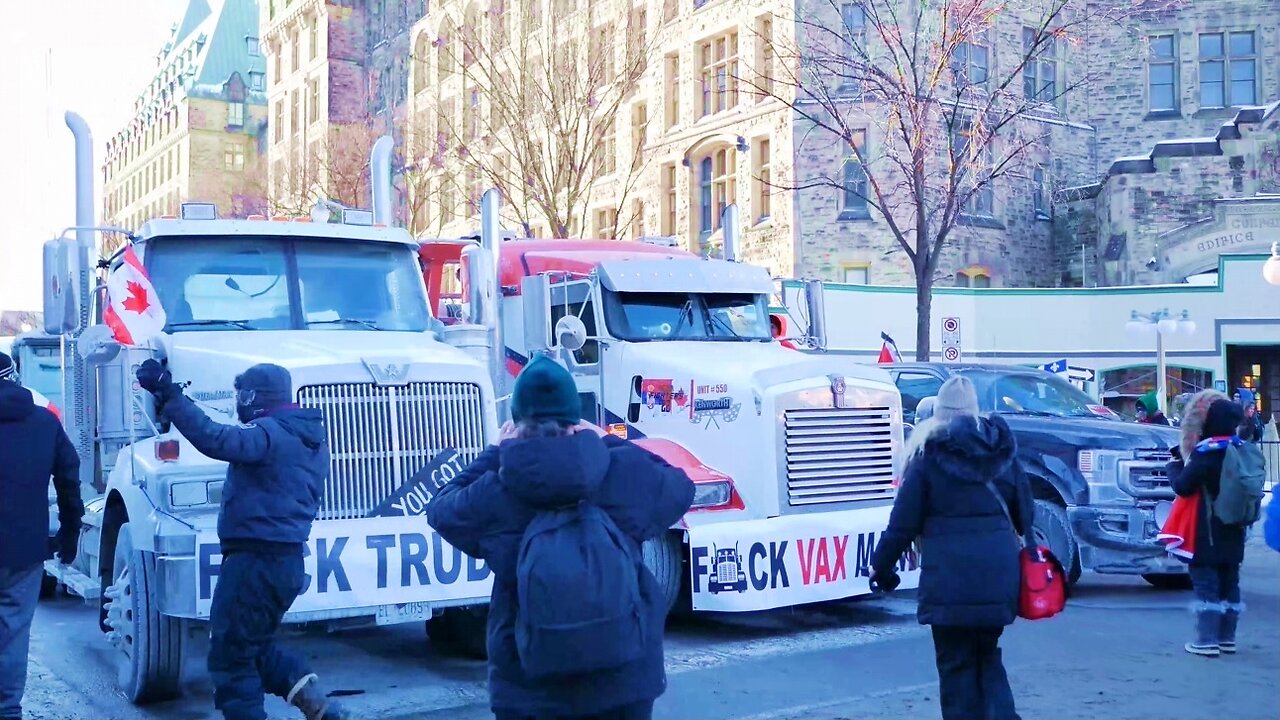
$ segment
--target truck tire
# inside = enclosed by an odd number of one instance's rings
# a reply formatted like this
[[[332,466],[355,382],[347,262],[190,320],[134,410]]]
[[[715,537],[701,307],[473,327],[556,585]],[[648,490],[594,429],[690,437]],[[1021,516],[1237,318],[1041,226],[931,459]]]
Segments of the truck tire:
[[[1082,570],[1077,544],[1072,533],[1065,509],[1050,500],[1037,499],[1034,503],[1035,509],[1033,533],[1038,544],[1048,547],[1067,571],[1067,582],[1072,585],[1079,580]]]
[[[674,532],[668,532],[644,542],[642,550],[644,563],[656,579],[661,590],[664,603],[664,612],[669,614],[679,600],[683,585],[683,545],[680,535]]]
[[[443,652],[472,659],[483,660],[487,659],[487,627],[488,609],[487,605],[457,608],[447,608],[436,612],[426,623],[426,633],[432,645]]]
[[[1165,574],[1143,574],[1142,578],[1151,585],[1156,588],[1163,590],[1192,590],[1192,583],[1190,575],[1185,573],[1173,573]]]
[[[129,523],[121,526],[115,548],[112,578],[106,605],[109,638],[119,653],[117,657],[120,688],[131,702],[138,705],[174,699],[179,696],[184,644],[184,625],[180,619],[161,615],[156,608],[156,566],[154,554],[133,549]]]

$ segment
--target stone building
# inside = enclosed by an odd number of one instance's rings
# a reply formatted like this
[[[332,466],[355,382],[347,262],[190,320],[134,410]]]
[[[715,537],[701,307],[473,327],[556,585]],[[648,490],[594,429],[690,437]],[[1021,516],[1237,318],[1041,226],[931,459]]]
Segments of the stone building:
[[[369,205],[365,164],[374,138],[385,133],[393,134],[400,148],[407,94],[410,26],[426,12],[426,0],[262,0],[260,21],[262,41],[269,69],[267,79],[270,119],[267,183],[274,210],[300,211],[323,195],[362,207]]]
[[[156,74],[134,101],[135,118],[108,140],[102,169],[104,185],[104,218],[111,224],[134,229],[150,217],[175,213],[181,201],[216,202],[222,215],[242,217],[262,211],[263,199],[250,174],[265,146],[266,121],[265,68],[257,37],[257,5],[255,0],[190,0],[181,21],[173,26],[170,38],[158,54]]]

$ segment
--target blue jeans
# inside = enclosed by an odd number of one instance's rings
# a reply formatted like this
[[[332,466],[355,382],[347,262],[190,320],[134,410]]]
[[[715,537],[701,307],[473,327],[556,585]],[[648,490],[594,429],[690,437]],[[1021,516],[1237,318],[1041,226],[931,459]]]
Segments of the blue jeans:
[[[1225,565],[1190,566],[1189,571],[1196,599],[1200,603],[1226,609],[1241,605],[1240,566],[1236,564],[1223,564]]]
[[[26,682],[31,625],[38,600],[43,574],[43,566],[38,565],[29,568],[18,570],[0,568],[0,720],[21,720],[21,704]]]
[[[215,705],[227,720],[265,720],[264,691],[284,698],[298,681],[309,673],[301,661],[278,647],[275,637],[284,615],[300,593],[305,582],[302,553],[278,554],[239,551],[224,556],[210,611],[211,644],[207,665],[214,685]]]

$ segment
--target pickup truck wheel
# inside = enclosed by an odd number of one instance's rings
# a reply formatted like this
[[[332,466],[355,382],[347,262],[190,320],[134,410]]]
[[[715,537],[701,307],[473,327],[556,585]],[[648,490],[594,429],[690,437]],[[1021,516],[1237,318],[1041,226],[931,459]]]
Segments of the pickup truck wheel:
[[[132,545],[129,523],[120,528],[114,554],[112,582],[107,591],[106,620],[109,629],[108,638],[117,650],[118,678],[121,690],[132,703],[141,704],[174,699],[180,695],[180,685],[184,635],[182,620],[162,615],[156,609],[156,571],[154,554],[135,550]]]
[[[436,612],[426,623],[426,633],[433,646],[447,653],[479,660],[487,660],[487,629],[488,605],[460,608],[447,608]]]
[[[1156,588],[1163,590],[1192,590],[1192,582],[1189,574],[1181,573],[1176,574],[1143,574],[1142,578],[1151,585]]]
[[[675,606],[682,590],[683,566],[682,560],[683,550],[681,538],[677,533],[669,532],[647,541],[642,545],[643,562],[657,580],[662,592],[665,613],[670,613]]]
[[[1064,508],[1048,500],[1037,499],[1034,504],[1035,508],[1033,531],[1036,543],[1048,547],[1067,571],[1067,580],[1070,585],[1078,581],[1082,571],[1077,545],[1070,528],[1066,512]]]

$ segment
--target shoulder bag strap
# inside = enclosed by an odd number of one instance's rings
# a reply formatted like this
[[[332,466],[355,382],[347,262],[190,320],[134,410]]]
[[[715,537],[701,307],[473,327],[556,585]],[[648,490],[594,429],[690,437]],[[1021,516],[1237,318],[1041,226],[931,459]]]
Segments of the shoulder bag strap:
[[[984,483],[986,487],[997,500],[1001,508],[1003,513],[1008,521],[1019,548],[1026,548],[1026,542],[1019,532],[1016,524],[1013,520],[1011,513],[1006,501],[990,479],[985,479]]]

